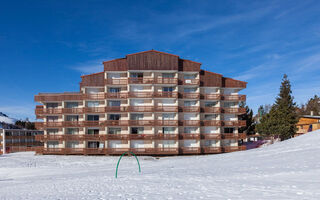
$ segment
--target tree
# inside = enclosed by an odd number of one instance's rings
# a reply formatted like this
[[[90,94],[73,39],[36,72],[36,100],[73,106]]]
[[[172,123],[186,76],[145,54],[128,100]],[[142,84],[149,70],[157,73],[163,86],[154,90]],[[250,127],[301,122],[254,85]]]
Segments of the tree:
[[[296,124],[298,121],[296,111],[296,105],[293,100],[290,81],[288,79],[286,73],[283,77],[282,82],[280,88],[280,92],[278,96],[269,113],[263,116],[261,120],[261,123],[257,125],[257,130],[263,135],[273,136],[276,137],[280,137],[281,140],[285,140],[293,137],[296,132]]]
[[[239,107],[244,107],[246,109],[246,113],[243,113],[245,114],[239,116],[240,120],[245,120],[246,122],[246,126],[244,127],[239,128],[239,132],[245,132],[249,135],[251,135],[255,134],[255,123],[253,117],[253,113],[252,109],[251,109],[243,103],[239,105],[241,106]]]
[[[310,115],[312,111],[314,115],[320,115],[320,97],[319,97],[316,95],[314,95],[314,97],[309,99],[307,103],[306,104],[302,104],[298,110],[298,114],[301,115]]]

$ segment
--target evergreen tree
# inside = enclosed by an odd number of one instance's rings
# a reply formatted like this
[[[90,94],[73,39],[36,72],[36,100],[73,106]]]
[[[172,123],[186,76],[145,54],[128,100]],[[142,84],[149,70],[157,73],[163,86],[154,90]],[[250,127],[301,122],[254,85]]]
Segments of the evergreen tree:
[[[269,113],[263,116],[261,120],[261,123],[257,126],[257,130],[263,135],[280,137],[281,140],[285,140],[293,137],[296,132],[296,123],[298,122],[297,118],[295,102],[294,104],[293,99],[290,82],[288,79],[286,74],[285,74],[282,81],[280,88],[280,92],[276,100]]]
[[[246,126],[244,127],[239,128],[239,131],[240,133],[245,132],[249,135],[251,135],[255,134],[255,123],[253,117],[253,113],[252,109],[251,109],[243,103],[244,104],[240,104],[240,107],[244,107],[246,109],[246,113],[242,114],[244,115],[239,116],[240,120],[245,120],[246,122]]]

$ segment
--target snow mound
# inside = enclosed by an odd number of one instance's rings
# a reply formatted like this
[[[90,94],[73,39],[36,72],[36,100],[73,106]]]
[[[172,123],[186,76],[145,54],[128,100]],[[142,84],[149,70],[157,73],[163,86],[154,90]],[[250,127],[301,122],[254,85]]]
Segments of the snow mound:
[[[144,159],[149,157],[139,157],[142,173],[139,175],[137,163],[133,157],[124,157],[121,161],[119,168],[118,179],[114,179],[115,169],[119,157],[93,156],[36,156],[31,152],[5,155],[0,157],[0,189],[1,199],[130,199],[253,199],[320,199],[320,131],[315,131],[296,138],[265,147],[246,151],[215,155],[172,157],[162,157],[158,159]]]
[[[12,118],[9,117],[1,112],[0,113],[0,122],[3,122],[9,124],[15,124],[16,120]]]

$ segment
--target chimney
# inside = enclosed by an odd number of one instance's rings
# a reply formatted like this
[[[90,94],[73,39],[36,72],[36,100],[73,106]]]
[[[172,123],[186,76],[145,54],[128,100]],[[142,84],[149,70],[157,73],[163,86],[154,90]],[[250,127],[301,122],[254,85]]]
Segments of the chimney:
[[[311,110],[310,115],[313,116],[314,114],[313,110],[312,112]]]

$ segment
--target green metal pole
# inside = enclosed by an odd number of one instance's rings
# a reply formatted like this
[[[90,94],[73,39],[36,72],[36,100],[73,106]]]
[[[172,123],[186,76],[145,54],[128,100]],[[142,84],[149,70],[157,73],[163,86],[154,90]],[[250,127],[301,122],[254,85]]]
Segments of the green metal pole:
[[[117,178],[118,168],[121,158],[128,152],[124,152],[120,157],[117,164],[116,171],[115,178]]]
[[[139,161],[136,155],[132,152],[124,152],[120,157],[117,164],[115,178],[117,178],[118,169],[120,162],[120,161],[125,154],[128,153],[129,153],[135,156],[136,160],[138,164],[139,169],[139,173],[141,173],[141,169]]]
[[[129,152],[133,155],[134,155],[137,161],[139,168],[139,173],[141,173],[141,170],[139,161],[136,155],[132,152]]]

